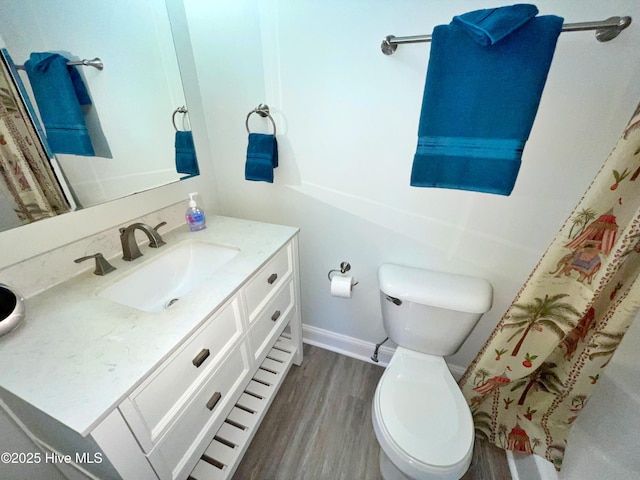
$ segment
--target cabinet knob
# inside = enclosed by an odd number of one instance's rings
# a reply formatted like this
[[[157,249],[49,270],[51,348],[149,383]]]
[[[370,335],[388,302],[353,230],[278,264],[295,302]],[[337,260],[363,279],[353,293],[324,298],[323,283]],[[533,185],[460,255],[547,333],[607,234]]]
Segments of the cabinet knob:
[[[271,317],[271,320],[274,321],[275,321],[280,317],[281,313],[279,310],[276,310]]]
[[[221,393],[219,392],[215,392],[211,399],[207,402],[206,407],[211,411],[213,410],[221,398]]]
[[[205,360],[209,357],[210,353],[209,349],[204,348],[192,361],[193,365],[197,368],[198,368],[203,364]]]
[[[278,276],[277,273],[273,273],[268,277],[267,281],[269,284],[273,284],[277,279]]]

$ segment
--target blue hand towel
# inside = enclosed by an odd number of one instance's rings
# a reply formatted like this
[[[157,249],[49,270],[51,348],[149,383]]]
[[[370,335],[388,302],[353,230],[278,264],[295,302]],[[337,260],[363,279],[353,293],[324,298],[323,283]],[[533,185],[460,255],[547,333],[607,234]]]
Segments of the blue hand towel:
[[[25,69],[29,78],[47,136],[47,141],[53,153],[63,153],[87,156],[95,156],[94,151],[84,117],[81,105],[90,105],[91,101],[86,88],[79,73],[75,67],[67,65],[68,60],[59,54],[49,53],[32,53],[25,63]]]
[[[434,29],[418,134],[418,145],[412,168],[411,186],[460,189],[507,195],[511,194],[520,166],[522,152],[534,120],[563,21],[559,16],[537,16],[522,24],[522,16],[515,16],[518,27],[495,43],[484,46],[486,39],[481,36],[478,42],[477,31],[470,31],[466,24],[475,16],[490,19],[494,27],[492,35],[497,37],[510,29],[497,21],[501,15],[513,19],[511,8],[518,7],[522,13],[521,6],[495,8],[489,16],[472,12],[464,16],[465,22],[455,20],[451,24],[438,26]]]
[[[199,170],[195,148],[191,131],[177,131],[175,135],[175,150],[176,156],[175,160],[176,166],[176,172],[186,174],[189,176],[183,178],[188,178],[192,176],[199,175]]]
[[[272,170],[278,166],[278,157],[277,144],[275,136],[271,134],[264,134],[250,133],[249,135],[245,169],[245,179],[253,181],[264,181],[269,183],[273,183],[274,175]]]

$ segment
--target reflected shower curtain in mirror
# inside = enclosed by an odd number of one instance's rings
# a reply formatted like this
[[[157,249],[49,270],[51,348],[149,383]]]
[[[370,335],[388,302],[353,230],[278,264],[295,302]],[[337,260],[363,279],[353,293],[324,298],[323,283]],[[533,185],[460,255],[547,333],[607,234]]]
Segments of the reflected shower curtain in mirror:
[[[542,456],[560,469],[571,425],[587,402],[600,377],[640,307],[640,163],[640,104],[618,143],[572,213],[459,383],[472,411],[477,435],[502,448]]]
[[[0,189],[1,201],[10,203],[17,216],[23,223],[27,223],[67,212],[70,207],[56,179],[46,154],[40,143],[27,111],[14,84],[4,62],[0,62]]]

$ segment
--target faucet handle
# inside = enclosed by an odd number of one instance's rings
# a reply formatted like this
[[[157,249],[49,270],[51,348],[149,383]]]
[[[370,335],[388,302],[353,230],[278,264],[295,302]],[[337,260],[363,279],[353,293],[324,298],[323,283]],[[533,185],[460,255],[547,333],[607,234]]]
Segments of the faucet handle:
[[[117,269],[111,265],[104,257],[102,253],[95,253],[97,254],[82,257],[74,260],[75,263],[80,263],[87,260],[91,259],[95,259],[95,267],[94,274],[102,276],[107,274]]]
[[[166,243],[158,232],[157,230],[168,223],[164,221],[152,228],[152,232],[148,232],[151,234],[149,238],[150,242],[149,241],[149,246],[153,248],[159,248],[164,245],[166,245]]]

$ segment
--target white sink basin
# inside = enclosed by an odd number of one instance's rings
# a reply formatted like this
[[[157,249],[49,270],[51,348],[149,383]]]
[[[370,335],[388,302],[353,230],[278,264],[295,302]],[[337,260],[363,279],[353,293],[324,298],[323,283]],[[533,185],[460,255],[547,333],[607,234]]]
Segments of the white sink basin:
[[[133,271],[97,293],[100,297],[147,312],[158,312],[170,307],[184,295],[198,286],[217,269],[224,265],[239,253],[239,249],[193,240],[188,240],[166,250],[163,254],[145,262],[143,258],[141,268]]]

